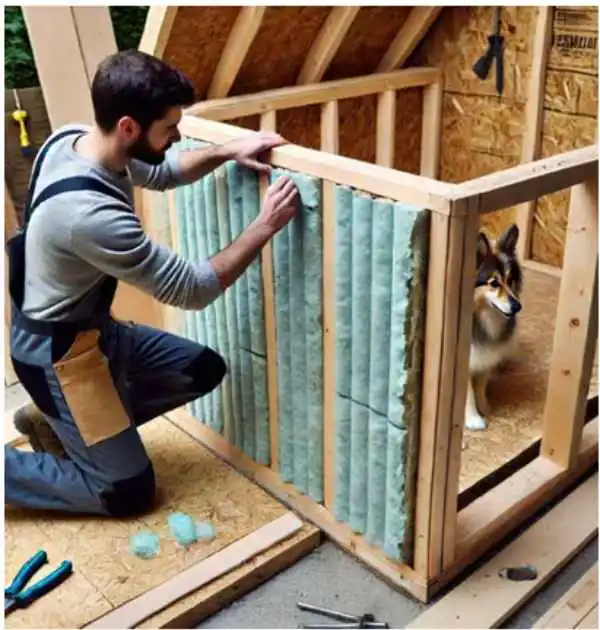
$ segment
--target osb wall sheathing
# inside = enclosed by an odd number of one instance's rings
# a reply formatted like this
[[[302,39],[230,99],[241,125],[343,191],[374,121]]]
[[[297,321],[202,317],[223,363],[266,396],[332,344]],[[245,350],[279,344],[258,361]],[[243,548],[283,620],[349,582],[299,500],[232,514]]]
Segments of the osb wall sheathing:
[[[178,573],[284,514],[287,509],[165,418],[158,418],[142,426],[139,430],[155,469],[160,504],[152,513],[135,519],[111,519],[49,514],[11,509],[5,510],[5,584],[9,584],[22,563],[40,549],[47,550],[49,563],[36,575],[36,579],[49,572],[66,558],[73,563],[74,572],[56,591],[42,598],[26,609],[16,611],[6,618],[5,625],[9,628],[73,628],[78,627],[168,580]],[[210,520],[216,529],[216,537],[210,542],[197,542],[186,551],[178,546],[169,531],[167,520],[169,513],[184,511],[200,521]],[[152,559],[141,559],[131,554],[129,547],[131,535],[143,530],[151,530],[160,537],[159,555]],[[200,598],[207,594],[201,592],[194,596]]]
[[[17,107],[13,90],[5,90],[5,181],[14,203],[19,223],[21,225],[23,208],[26,198],[33,160],[39,148],[52,132],[41,88],[29,88],[17,90],[21,106],[28,114],[25,122],[32,151],[30,157],[22,156],[19,138],[20,132],[20,127],[12,118],[11,114]]]
[[[501,7],[502,33],[505,38],[505,83],[503,96],[498,96],[495,89],[495,70],[494,66],[487,80],[479,80],[472,70],[473,63],[487,50],[487,37],[491,34],[494,9],[490,7],[446,7],[411,59],[409,65],[435,65],[441,67],[444,75],[443,120],[440,179],[450,182],[460,182],[520,164],[526,102],[531,74],[532,48],[538,8],[526,7]],[[549,60],[545,94],[542,157],[593,144],[597,120],[597,8],[566,9],[559,7],[555,11],[553,44]],[[538,204],[533,233],[533,259],[555,265],[562,265],[569,192],[561,192]],[[481,225],[496,235],[515,219],[514,208],[486,215]],[[570,37],[582,34],[583,38]]]

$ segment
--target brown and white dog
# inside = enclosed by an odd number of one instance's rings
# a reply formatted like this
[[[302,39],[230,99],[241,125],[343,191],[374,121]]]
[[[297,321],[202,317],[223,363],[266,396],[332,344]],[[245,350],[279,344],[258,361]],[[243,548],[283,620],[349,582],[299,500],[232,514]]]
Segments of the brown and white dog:
[[[507,358],[514,348],[518,314],[522,308],[520,297],[523,283],[522,271],[517,258],[516,249],[519,233],[517,226],[513,224],[493,244],[482,231],[479,235],[477,257],[477,277],[474,298],[473,326],[470,350],[469,371],[469,380],[465,416],[465,427],[470,430],[483,430],[488,426],[485,417],[491,412],[486,395],[487,384],[492,373],[499,364]]]

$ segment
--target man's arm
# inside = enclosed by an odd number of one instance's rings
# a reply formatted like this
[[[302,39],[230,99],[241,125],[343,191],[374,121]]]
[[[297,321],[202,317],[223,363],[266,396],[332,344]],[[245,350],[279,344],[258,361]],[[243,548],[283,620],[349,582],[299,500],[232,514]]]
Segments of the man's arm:
[[[90,213],[71,226],[71,247],[76,254],[103,272],[135,286],[152,295],[160,302],[185,309],[201,310],[211,303],[243,273],[269,239],[290,221],[296,211],[297,189],[289,178],[279,178],[268,190],[263,208],[257,218],[228,246],[200,264],[191,263],[165,247],[154,243],[144,231],[138,217],[126,209],[98,209]]]

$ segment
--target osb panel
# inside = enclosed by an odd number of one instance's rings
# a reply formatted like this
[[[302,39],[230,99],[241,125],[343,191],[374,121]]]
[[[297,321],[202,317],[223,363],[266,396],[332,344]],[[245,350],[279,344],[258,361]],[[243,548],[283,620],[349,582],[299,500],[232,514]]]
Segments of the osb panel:
[[[461,182],[518,165],[520,163],[523,128],[524,104],[513,102],[495,97],[452,94],[445,93],[443,100],[443,123],[441,154],[441,179],[448,182]],[[514,207],[483,216],[481,225],[495,235],[504,230],[515,218]]]
[[[339,148],[342,156],[372,163],[376,161],[376,132],[377,110],[377,94],[357,98],[340,100],[339,105],[340,129]]]
[[[42,598],[25,610],[14,611],[7,619],[7,627],[42,627],[46,628],[77,627],[97,616],[164,582],[183,570],[284,514],[284,507],[166,419],[159,418],[141,427],[141,434],[155,469],[160,503],[151,514],[135,519],[107,519],[7,510],[6,515],[6,585],[11,581],[21,562],[41,548],[48,550],[51,571],[63,558],[73,561],[75,574],[52,594]],[[167,522],[168,515],[176,510],[191,514],[196,520],[211,520],[218,534],[213,541],[196,543],[186,551],[178,547],[170,533]],[[146,560],[133,556],[129,550],[130,536],[140,530],[151,530],[160,537],[160,551],[157,558]]]
[[[375,72],[382,58],[407,18],[413,7],[407,6],[398,6],[374,7],[361,7],[324,76],[324,80],[329,80],[366,75]]]
[[[174,22],[163,57],[166,61],[179,69],[194,82],[197,100],[204,99],[232,27],[239,12],[239,7],[220,5],[218,6],[182,6],[178,8]]]
[[[259,30],[245,58],[236,80],[230,91],[230,95],[246,94],[295,84],[307,54],[316,38],[331,8],[310,6],[298,7],[271,7],[266,10]]]
[[[597,51],[598,35],[598,6],[588,6],[586,7],[556,7],[554,14],[554,32],[553,43],[548,62],[549,67],[553,69],[559,69],[597,75],[598,67]]]
[[[518,336],[519,342],[515,356],[502,367],[488,385],[488,399],[492,408],[487,430],[479,432],[464,431],[460,480],[460,491],[466,488],[493,471],[518,454],[542,435],[542,421],[552,349],[560,279],[532,270],[525,270],[525,276],[522,311]],[[590,389],[590,395],[597,393],[597,366]]]
[[[420,173],[421,148],[423,92],[422,88],[416,88],[398,91],[396,100],[395,145],[395,151],[394,168],[416,174]]]
[[[487,51],[488,38],[492,31],[494,8],[482,6],[445,7],[440,15],[410,60],[410,65],[432,65],[443,68],[445,92],[452,93],[497,97],[495,86],[495,70],[494,66],[486,80],[480,80],[472,69],[473,63]],[[501,100],[522,102],[526,99],[530,73],[532,37],[537,11],[536,6],[506,7],[501,8],[501,32],[505,39],[504,64],[504,91]]]
[[[542,157],[547,157],[577,148],[588,146],[596,141],[598,96],[597,62],[598,12],[597,7],[574,8],[570,7],[559,7],[554,11],[553,40],[546,82],[545,108],[543,122]],[[570,195],[570,190],[564,190],[540,199],[536,207],[532,236],[532,256],[534,260],[557,266],[562,266]]]
[[[313,106],[301,107],[277,111],[277,130],[285,139],[291,143],[316,150],[320,150],[321,140],[321,105],[311,105]]]
[[[16,91],[22,106],[27,112],[26,125],[32,150],[32,157],[26,157],[21,154],[19,137],[20,131],[19,125],[12,119],[11,114],[16,108],[16,103],[13,90],[5,90],[5,181],[15,205],[18,220],[21,224],[23,206],[26,199],[31,170],[35,154],[51,133],[51,129],[41,88],[29,88]]]
[[[568,189],[541,198],[537,205],[534,217],[534,225],[532,235],[532,256],[534,260],[561,267],[563,260],[570,193]],[[542,156],[545,157],[573,149],[588,146],[594,143],[597,126],[597,120],[591,117],[566,115],[561,113],[545,111],[544,118],[542,149]]]

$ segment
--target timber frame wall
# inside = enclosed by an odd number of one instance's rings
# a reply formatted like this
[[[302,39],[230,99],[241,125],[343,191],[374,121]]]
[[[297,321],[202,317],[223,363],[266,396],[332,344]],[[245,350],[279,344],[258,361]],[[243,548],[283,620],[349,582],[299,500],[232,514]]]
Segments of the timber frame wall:
[[[426,601],[491,547],[597,463],[597,418],[584,425],[585,406],[597,335],[598,220],[598,151],[595,145],[529,163],[459,184],[437,181],[442,90],[440,72],[434,68],[413,68],[406,70],[199,103],[186,110],[179,128],[184,137],[216,144],[253,132],[221,122],[228,119],[259,114],[262,129],[277,130],[277,110],[321,104],[321,152],[290,144],[271,151],[270,164],[323,179],[324,419],[325,502],[321,505],[281,481],[277,468],[277,379],[272,253],[268,245],[262,255],[273,464],[269,468],[256,463],[219,435],[178,409],[170,418],[272,494],[321,528],[335,541],[377,571],[387,581]],[[370,194],[429,209],[431,213],[424,368],[421,409],[413,566],[398,565],[370,546],[345,524],[336,522],[332,514],[333,454],[334,339],[335,319],[334,283],[333,184],[347,185]],[[540,455],[501,483],[460,510],[457,503],[475,272],[474,264],[480,216],[571,187],[571,202],[547,397],[545,404]],[[372,93],[378,94],[377,165],[338,156],[338,100]],[[392,169],[395,90],[419,86],[424,89],[421,176]],[[172,229],[177,230],[174,212],[170,212]],[[263,177],[261,195],[268,184]]]

